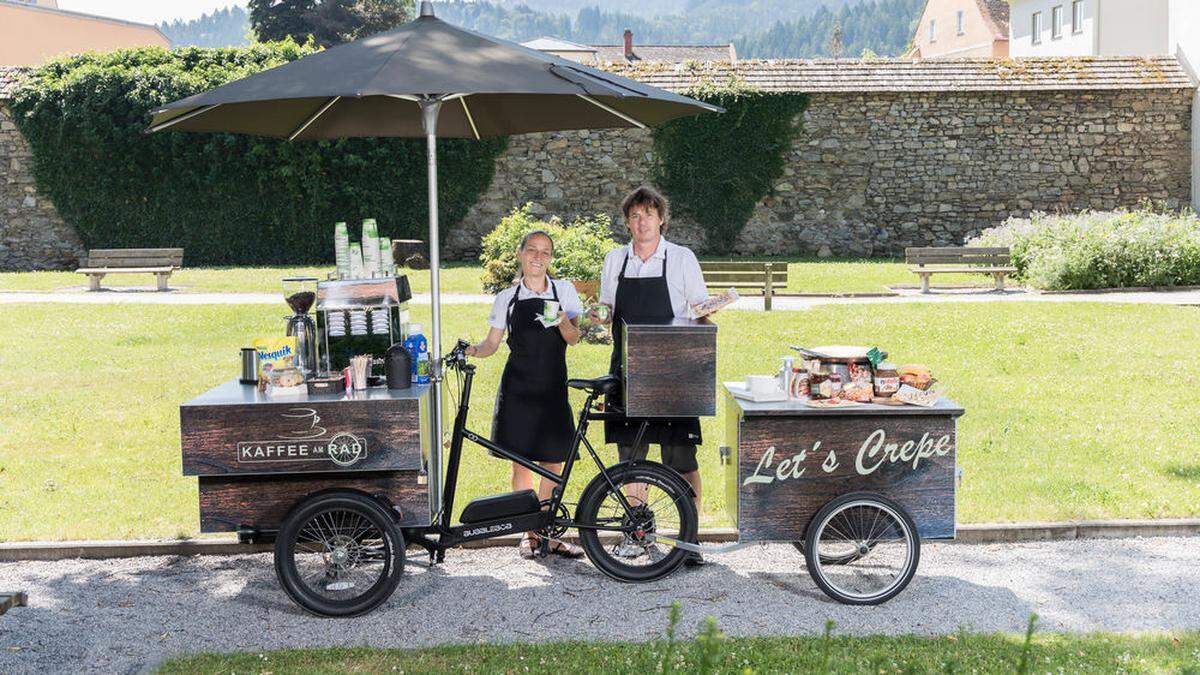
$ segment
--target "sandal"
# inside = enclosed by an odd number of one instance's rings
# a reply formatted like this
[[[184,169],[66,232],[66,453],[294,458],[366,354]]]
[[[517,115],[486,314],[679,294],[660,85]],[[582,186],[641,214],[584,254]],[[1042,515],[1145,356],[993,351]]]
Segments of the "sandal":
[[[585,554],[584,550],[580,547],[561,540],[552,540],[550,548],[550,553],[568,558],[574,559],[583,557]]]
[[[536,551],[540,543],[537,537],[527,532],[521,539],[518,545],[519,555],[525,559],[532,559],[536,557]]]

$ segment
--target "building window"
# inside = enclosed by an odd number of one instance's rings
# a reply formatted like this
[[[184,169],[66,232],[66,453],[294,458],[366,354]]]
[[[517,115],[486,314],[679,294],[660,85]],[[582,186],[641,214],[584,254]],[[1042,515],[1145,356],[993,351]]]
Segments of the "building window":
[[[936,20],[931,20],[929,26],[929,42],[936,42]]]
[[[1062,38],[1063,20],[1063,7],[1060,5],[1052,8],[1052,39],[1056,40]]]
[[[1036,45],[1042,42],[1041,36],[1042,26],[1042,14],[1040,11],[1032,13],[1031,22],[1031,30],[1032,44]]]
[[[961,36],[965,34],[964,26],[965,22],[964,10],[958,10],[957,13],[957,35]]]
[[[1072,4],[1072,34],[1081,34],[1083,31],[1083,0],[1074,0]]]

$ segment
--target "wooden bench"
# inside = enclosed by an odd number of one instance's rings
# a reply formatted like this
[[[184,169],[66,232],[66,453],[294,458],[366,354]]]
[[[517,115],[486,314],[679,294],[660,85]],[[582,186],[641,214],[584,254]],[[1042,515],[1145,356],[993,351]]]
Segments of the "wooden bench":
[[[99,292],[101,279],[108,274],[147,273],[156,275],[158,291],[168,291],[167,281],[170,275],[182,266],[183,248],[160,248],[158,249],[95,249],[89,250],[86,262],[77,272],[89,276],[89,290]]]
[[[947,273],[990,274],[994,277],[996,291],[1004,291],[1006,276],[1016,272],[1016,268],[1010,265],[1010,250],[1004,247],[914,247],[905,249],[906,261],[911,271],[921,278],[921,293],[930,293],[929,279],[932,274]]]
[[[701,261],[700,265],[705,281],[706,287],[725,289],[732,287],[736,289],[748,288],[761,289],[764,297],[764,310],[771,311],[772,301],[775,289],[787,287],[788,266],[786,262],[743,262],[723,261],[705,262]]]

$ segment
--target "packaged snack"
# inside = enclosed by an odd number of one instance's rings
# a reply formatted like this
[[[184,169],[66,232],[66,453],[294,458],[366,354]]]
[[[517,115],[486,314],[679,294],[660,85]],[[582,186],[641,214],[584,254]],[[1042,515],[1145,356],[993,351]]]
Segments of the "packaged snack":
[[[712,313],[736,301],[740,296],[732,286],[724,293],[715,296],[711,296],[704,301],[698,304],[689,307],[689,318],[697,319]]]
[[[268,381],[272,370],[296,368],[296,336],[284,337],[260,338],[253,340],[252,345],[259,355],[259,381],[264,384]]]
[[[931,370],[927,366],[920,364],[907,364],[900,366],[897,370],[901,384],[910,386],[923,391],[928,390],[934,381],[931,374]]]
[[[900,386],[899,390],[894,394],[892,398],[908,404],[924,407],[933,407],[941,397],[940,392],[921,390],[906,384]]]

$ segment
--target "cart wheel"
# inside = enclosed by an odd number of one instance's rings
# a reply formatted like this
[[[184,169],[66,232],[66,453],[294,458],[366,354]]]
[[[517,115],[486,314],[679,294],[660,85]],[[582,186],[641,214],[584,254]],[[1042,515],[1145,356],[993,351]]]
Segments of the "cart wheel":
[[[863,556],[856,551],[838,556],[824,556],[820,559],[823,565],[844,565],[861,559]],[[805,549],[805,544],[802,539],[801,541],[793,541],[792,544],[801,554],[806,554]],[[868,551],[874,548],[875,542],[868,542]]]
[[[582,525],[623,528],[624,532],[602,531],[582,527],[578,530],[582,547],[593,564],[606,575],[623,582],[649,582],[670,574],[682,564],[688,553],[682,549],[656,542],[656,536],[665,536],[688,542],[695,541],[698,527],[698,518],[691,489],[675,471],[655,462],[637,462],[615,467],[595,477],[583,491],[576,513],[576,521]],[[632,509],[626,510],[617,493],[625,494]]]
[[[309,612],[323,616],[352,616],[369,612],[387,599],[399,583],[405,562],[405,547],[402,535],[388,511],[376,501],[360,493],[341,491],[314,496],[304,502],[293,511],[278,534],[275,547],[275,566],[279,581],[292,600]]]
[[[803,544],[808,571],[819,587],[830,597],[844,604],[865,605],[881,604],[900,593],[912,579],[919,563],[920,543],[915,524],[905,510],[892,500],[871,493],[853,493],[836,498],[821,508],[810,524]]]

